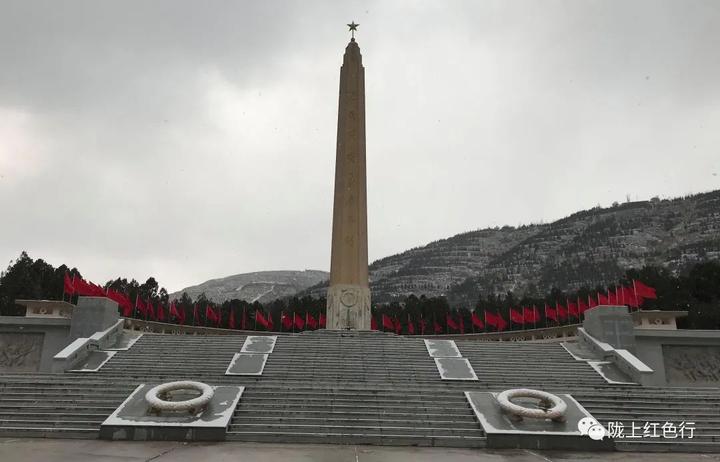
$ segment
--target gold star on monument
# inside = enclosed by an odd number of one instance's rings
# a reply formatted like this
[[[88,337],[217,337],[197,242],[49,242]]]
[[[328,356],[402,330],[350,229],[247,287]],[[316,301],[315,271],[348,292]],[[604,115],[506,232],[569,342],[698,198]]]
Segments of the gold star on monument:
[[[352,34],[352,38],[354,39],[354,33],[359,25],[359,24],[354,23],[354,21],[353,21],[349,24],[347,24],[348,27]]]

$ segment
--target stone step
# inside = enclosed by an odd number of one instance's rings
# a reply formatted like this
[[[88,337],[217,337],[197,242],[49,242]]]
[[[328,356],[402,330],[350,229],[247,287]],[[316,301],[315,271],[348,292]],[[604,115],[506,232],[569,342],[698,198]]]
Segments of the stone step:
[[[88,406],[84,405],[79,407],[70,405],[66,403],[60,403],[39,401],[31,404],[26,403],[6,404],[1,406],[0,409],[4,412],[18,413],[27,410],[35,412],[54,411],[59,411],[71,413],[79,412],[92,413],[104,413],[111,414],[117,407],[121,403],[99,406],[98,405]]]
[[[63,419],[64,420],[34,419],[27,419],[20,417],[17,418],[9,419],[0,418],[0,428],[7,427],[20,428],[65,428],[69,427],[76,428],[82,428],[94,430],[99,430],[100,425],[105,419],[90,421]]]
[[[82,428],[78,428],[69,426],[64,428],[56,427],[31,428],[21,427],[4,427],[0,428],[0,437],[37,438],[59,438],[82,439],[97,439],[99,435],[99,428],[94,429]]]
[[[285,396],[251,396],[243,396],[243,400],[247,402],[251,401],[255,404],[266,404],[270,405],[281,402],[285,405],[299,405],[306,406],[327,404],[328,405],[356,405],[360,404],[364,406],[372,405],[394,407],[402,407],[421,406],[429,402],[435,401],[438,404],[449,406],[468,406],[466,399],[463,397],[452,398],[444,397],[440,397],[421,399],[410,399],[404,400],[400,399],[386,398],[380,396],[370,397],[366,397],[362,400],[349,397],[336,397],[331,395],[327,397],[307,397]]]
[[[46,419],[50,421],[64,420],[65,421],[104,421],[111,412],[99,413],[92,413],[70,412],[67,410],[52,410],[41,412],[32,411],[31,409],[21,409],[14,412],[10,412],[4,409],[0,409],[0,420],[8,420],[21,417],[31,420],[37,420]]]
[[[62,404],[66,405],[71,404],[76,405],[73,407],[83,406],[87,407],[92,406],[116,406],[122,403],[127,396],[123,396],[115,399],[102,399],[100,398],[96,399],[80,397],[55,397],[50,401],[54,404]],[[21,398],[6,398],[0,395],[0,408],[22,405],[30,405],[47,402],[48,400],[43,399]]]
[[[606,421],[627,421],[644,422],[673,421],[671,422],[688,421],[715,421],[718,415],[716,412],[700,413],[692,412],[684,413],[678,413],[677,410],[669,409],[665,411],[655,412],[650,412],[642,411],[636,412],[631,409],[622,409],[622,410],[606,408],[594,409],[588,409],[596,419]]]
[[[243,394],[243,398],[271,398],[278,399],[279,394],[284,392],[289,394],[296,398],[300,398],[321,399],[325,398],[340,399],[348,399],[360,402],[377,398],[390,399],[402,402],[419,400],[423,401],[429,399],[440,399],[446,402],[466,402],[464,394],[453,391],[447,391],[441,390],[426,392],[413,392],[403,393],[400,391],[388,391],[384,390],[374,391],[357,391],[313,389],[274,388],[270,389],[254,388],[247,388]]]
[[[423,434],[427,436],[474,436],[479,437],[485,435],[480,428],[454,428],[406,426],[350,425],[345,426],[339,425],[311,425],[280,423],[236,423],[232,422],[229,427],[229,432],[237,432],[250,431],[290,433],[294,432],[309,433],[379,433],[383,434],[387,433],[397,435],[410,435]]]
[[[4,390],[0,395],[0,402],[6,399],[31,400],[36,399],[42,400],[60,398],[73,397],[77,397],[81,396],[85,398],[90,397],[101,397],[109,399],[124,399],[128,396],[129,392],[114,391],[108,390],[105,391],[96,389],[84,390],[78,393],[69,394],[59,390],[53,390],[43,389],[36,392],[16,392],[8,390]]]
[[[482,436],[437,436],[429,437],[423,434],[409,435],[398,435],[390,433],[353,433],[349,432],[343,433],[283,432],[271,431],[267,432],[257,431],[229,431],[227,435],[228,440],[253,442],[315,444],[341,444],[398,446],[445,447],[486,448],[486,438]]]
[[[634,399],[622,401],[624,405],[635,410],[661,410],[665,409],[676,410],[679,408],[683,410],[708,410],[715,409],[720,410],[720,402],[710,403],[703,403],[702,401],[690,402],[682,402],[684,401],[659,403],[649,399],[644,400]],[[584,407],[590,406],[597,407],[616,407],[619,401],[615,400],[582,398],[582,403]]]
[[[259,402],[255,400],[251,401],[241,401],[240,408],[245,410],[246,406],[261,412],[265,410],[273,410],[284,409],[288,412],[295,412],[299,409],[317,412],[350,410],[355,409],[360,405],[366,410],[385,410],[396,412],[437,413],[444,412],[455,413],[470,412],[469,405],[459,405],[449,406],[441,402],[435,403],[425,403],[421,405],[411,406],[403,406],[397,405],[388,410],[388,406],[360,403],[326,404],[304,404],[300,402],[296,403],[285,403],[279,402],[275,403]]]
[[[260,425],[276,425],[287,424],[313,426],[317,427],[330,426],[334,427],[338,426],[343,427],[360,426],[395,427],[468,429],[474,431],[480,428],[478,423],[470,416],[462,420],[434,419],[395,419],[388,417],[376,415],[375,417],[360,418],[343,416],[336,416],[308,417],[303,414],[288,417],[272,416],[255,416],[250,419],[243,419],[242,415],[234,414],[237,418],[234,424],[251,422]]]
[[[651,439],[646,438],[629,440],[624,439],[615,441],[615,446],[618,451],[631,452],[656,452],[669,453],[676,452],[699,453],[720,453],[720,440],[716,439],[687,439],[679,441],[675,440],[669,441],[663,441],[656,439]],[[698,460],[703,460],[699,456]]]
[[[445,419],[456,420],[464,420],[471,419],[474,423],[475,415],[471,410],[450,412],[446,411],[433,413],[427,412],[423,413],[411,412],[403,412],[395,410],[385,410],[374,412],[367,412],[362,410],[352,409],[345,409],[341,410],[323,410],[319,411],[307,410],[299,410],[291,415],[306,418],[329,418],[349,418],[376,419],[380,417],[391,419],[412,421],[417,420],[432,420],[432,421]],[[289,415],[285,409],[276,409],[256,408],[250,403],[237,408],[234,414],[238,419],[277,418],[284,418]]]

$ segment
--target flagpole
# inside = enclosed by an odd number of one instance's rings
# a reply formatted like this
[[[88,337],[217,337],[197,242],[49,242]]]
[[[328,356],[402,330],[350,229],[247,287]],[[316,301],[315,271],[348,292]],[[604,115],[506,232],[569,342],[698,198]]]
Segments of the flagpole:
[[[537,314],[536,306],[534,304],[533,306],[533,329],[536,329],[537,318],[536,314]]]
[[[636,300],[638,304],[638,308],[636,309],[640,310],[640,302],[638,298],[637,293],[635,281],[635,279],[632,279],[634,295]]]

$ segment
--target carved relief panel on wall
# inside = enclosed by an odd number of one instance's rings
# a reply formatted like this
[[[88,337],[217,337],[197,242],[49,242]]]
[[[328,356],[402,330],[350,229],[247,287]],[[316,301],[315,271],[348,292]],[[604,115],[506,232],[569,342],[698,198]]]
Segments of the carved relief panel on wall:
[[[39,370],[42,351],[43,337],[42,333],[31,334],[21,333],[0,333],[0,372],[34,372]]]

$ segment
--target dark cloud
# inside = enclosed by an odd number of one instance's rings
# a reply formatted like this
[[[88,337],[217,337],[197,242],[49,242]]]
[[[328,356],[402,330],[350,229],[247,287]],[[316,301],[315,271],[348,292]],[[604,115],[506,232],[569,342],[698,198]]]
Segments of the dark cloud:
[[[720,7],[716,1],[636,1],[568,2],[430,2],[320,2],[142,1],[4,2],[0,21],[0,209],[8,219],[0,233],[0,257],[9,260],[25,249],[52,262],[77,265],[98,282],[118,274],[141,279],[153,274],[170,289],[237,272],[289,268],[328,268],[338,71],[347,36],[343,25],[353,19],[361,24],[358,36],[366,66],[370,253],[372,259],[473,228],[554,219],[580,209],[619,200],[677,195],[719,188],[720,105],[718,99]]]

